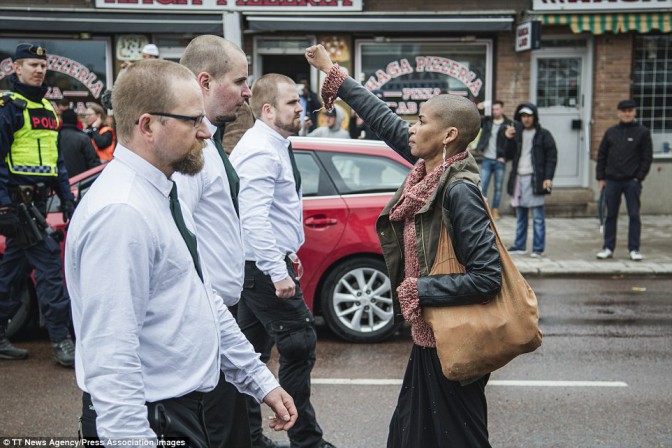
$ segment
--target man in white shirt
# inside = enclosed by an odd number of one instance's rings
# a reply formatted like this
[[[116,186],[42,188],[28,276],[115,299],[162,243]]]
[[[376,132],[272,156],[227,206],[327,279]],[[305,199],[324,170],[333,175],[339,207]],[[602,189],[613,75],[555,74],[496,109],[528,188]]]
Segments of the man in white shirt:
[[[259,359],[210,283],[207,271],[202,271],[191,214],[179,204],[177,188],[171,178],[174,172],[196,175],[203,166],[202,149],[210,133],[205,124],[203,98],[194,76],[188,69],[168,61],[148,60],[134,63],[118,79],[112,96],[119,139],[115,157],[82,200],[70,226],[66,247],[65,266],[68,288],[71,295],[74,328],[77,335],[75,365],[78,386],[83,390],[82,436],[88,439],[100,438],[106,446],[117,446],[131,439],[141,439],[150,446],[157,443],[157,437],[175,437],[187,439],[190,447],[209,447],[203,414],[203,395],[217,385],[220,369],[239,390],[267,403],[278,417],[270,423],[273,429],[286,430],[293,426],[297,414],[292,399],[277,383],[272,374]]]
[[[194,177],[178,173],[174,176],[182,201],[193,215],[204,269],[208,272],[213,288],[228,307],[238,304],[243,283],[245,262],[238,208],[239,179],[222,147],[220,129],[226,123],[235,119],[237,110],[252,94],[247,84],[248,66],[245,54],[238,46],[218,36],[203,35],[191,40],[179,62],[194,73],[204,98],[205,116],[204,122],[213,137],[205,140],[203,170]],[[216,388],[204,397],[206,421],[211,448],[251,448],[251,443],[245,398],[222,374]]]
[[[329,448],[334,446],[324,440],[310,400],[310,375],[315,362],[316,337],[313,316],[304,301],[298,281],[301,269],[293,265],[293,260],[297,262],[296,253],[304,241],[300,179],[288,137],[297,133],[301,127],[300,116],[302,109],[296,87],[291,78],[277,74],[267,74],[258,79],[253,86],[251,104],[253,112],[257,119],[253,127],[247,131],[232,153],[231,160],[241,180],[240,209],[244,235],[245,257],[245,280],[238,312],[238,322],[242,331],[262,356],[263,361],[268,361],[273,343],[277,345],[279,356],[279,379],[282,386],[294,397],[299,417],[296,424],[288,433],[292,448]],[[262,433],[259,407],[247,400],[250,411],[250,427],[253,440]]]

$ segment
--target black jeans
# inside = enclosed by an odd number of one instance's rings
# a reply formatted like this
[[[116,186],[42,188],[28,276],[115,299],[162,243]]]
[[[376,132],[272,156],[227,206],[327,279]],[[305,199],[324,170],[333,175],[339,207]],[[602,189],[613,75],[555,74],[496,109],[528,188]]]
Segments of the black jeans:
[[[297,280],[295,296],[288,299],[279,299],[275,293],[275,287],[270,277],[259,270],[254,262],[248,261],[245,266],[245,279],[237,314],[238,323],[242,331],[260,355],[263,363],[269,360],[272,347],[275,342],[279,355],[279,384],[293,397],[298,413],[297,422],[288,434],[293,448],[315,447],[322,439],[322,430],[317,422],[315,412],[310,400],[311,390],[310,375],[316,359],[316,336],[313,317],[304,300]],[[260,407],[250,396],[248,402],[250,430],[253,441],[260,438],[262,421]],[[293,265],[289,261],[287,269],[294,278]]]
[[[209,448],[210,444],[206,433],[203,400],[204,393],[198,392],[193,392],[183,396],[146,404],[150,426],[159,439],[164,438],[177,438],[187,440],[189,448]],[[90,394],[84,392],[82,399],[82,415],[80,421],[80,439],[99,441],[96,425],[97,415],[92,403]]]
[[[221,373],[219,383],[213,391],[206,393],[203,400],[206,420],[206,426],[211,448],[251,448],[251,440],[246,399],[247,395],[241,393],[231,384],[226,381],[223,373]]]
[[[616,244],[617,222],[621,199],[621,194],[625,196],[626,204],[629,218],[628,235],[628,251],[640,250],[641,226],[640,207],[641,183],[636,180],[632,179],[623,181],[606,180],[605,194],[607,213],[604,230],[604,247],[614,251]]]

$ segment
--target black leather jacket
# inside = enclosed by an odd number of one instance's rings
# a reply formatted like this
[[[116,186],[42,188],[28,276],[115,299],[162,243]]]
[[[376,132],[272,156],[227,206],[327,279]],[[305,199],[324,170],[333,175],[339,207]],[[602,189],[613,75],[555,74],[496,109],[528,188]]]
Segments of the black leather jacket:
[[[478,185],[480,181],[478,166],[471,154],[465,159],[454,163],[443,175],[436,190],[416,215],[417,253],[420,264],[421,277],[417,280],[421,306],[446,306],[479,303],[487,300],[499,292],[501,285],[501,263],[495,240]],[[358,114],[390,147],[411,162],[415,162],[408,143],[408,124],[371,93],[351,78],[347,78],[339,88],[338,96],[354,109]],[[389,221],[389,210],[398,200],[403,189],[403,184],[382,212],[376,225],[391,281],[393,296],[397,298],[396,289],[404,278],[403,223]],[[448,226],[458,259],[466,268],[466,274],[457,274],[429,276],[436,255],[442,222]],[[398,300],[395,300],[395,321],[402,320]]]

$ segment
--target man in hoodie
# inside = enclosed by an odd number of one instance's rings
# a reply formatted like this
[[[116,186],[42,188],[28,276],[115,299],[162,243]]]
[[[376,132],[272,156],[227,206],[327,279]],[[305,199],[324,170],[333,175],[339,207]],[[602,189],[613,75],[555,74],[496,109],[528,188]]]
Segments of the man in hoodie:
[[[20,305],[20,298],[11,292],[17,281],[24,279],[26,264],[36,270],[37,295],[51,341],[55,360],[60,365],[73,368],[75,348],[70,335],[70,301],[63,282],[60,245],[42,229],[36,228],[29,215],[34,208],[45,217],[47,198],[53,189],[60,197],[64,223],[69,220],[74,210],[74,196],[70,190],[69,179],[58,145],[59,120],[51,103],[44,97],[48,89],[43,83],[47,72],[47,50],[38,45],[22,43],[17,46],[13,59],[14,74],[10,78],[11,91],[0,99],[0,233],[7,237],[6,247],[0,268],[0,359],[22,359],[28,357],[28,352],[13,346],[5,336],[5,327]]]
[[[596,170],[596,177],[600,190],[604,190],[607,208],[607,215],[605,223],[603,249],[596,254],[598,259],[612,258],[616,243],[616,231],[621,195],[625,196],[629,219],[628,236],[628,247],[630,258],[634,261],[641,261],[643,258],[640,252],[640,239],[641,231],[640,206],[641,184],[649,171],[653,156],[652,141],[650,131],[636,120],[636,110],[637,104],[632,98],[617,103],[619,123],[606,131],[599,148]]]
[[[335,105],[333,109],[325,113],[326,119],[326,125],[322,126],[307,134],[310,137],[344,138],[349,140],[350,136],[348,131],[341,128],[341,126],[345,117],[345,112],[340,106]],[[305,135],[305,127],[299,135]]]
[[[512,168],[507,187],[508,192],[511,197],[512,205],[516,208],[517,220],[516,236],[513,245],[508,249],[511,254],[527,254],[526,248],[528,223],[528,210],[532,208],[533,220],[533,235],[532,257],[539,258],[544,256],[545,244],[545,222],[544,209],[545,195],[550,194],[557,162],[557,151],[554,139],[548,130],[541,127],[538,117],[537,107],[531,103],[524,103],[519,105],[514,116],[515,124],[507,127],[505,133],[507,139],[506,148],[507,159],[512,160]]]

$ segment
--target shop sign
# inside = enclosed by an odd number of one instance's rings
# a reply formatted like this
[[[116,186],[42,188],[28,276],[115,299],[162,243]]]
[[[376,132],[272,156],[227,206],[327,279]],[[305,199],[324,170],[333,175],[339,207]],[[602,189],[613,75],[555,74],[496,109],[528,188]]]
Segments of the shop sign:
[[[416,56],[414,65],[405,58],[391,62],[384,68],[377,69],[373,75],[364,84],[367,89],[371,91],[381,90],[385,84],[395,79],[416,74],[430,73],[448,76],[460,82],[475,97],[479,96],[483,83],[482,79],[465,65],[446,57],[430,56]],[[384,93],[385,98],[392,97],[400,98],[400,101],[387,103],[400,115],[413,115],[418,113],[420,103],[442,93],[442,89],[438,87],[402,87],[399,91],[386,89]]]
[[[535,50],[541,48],[541,41],[540,34],[541,27],[539,21],[532,21],[521,24],[516,29],[515,51],[518,52],[529,50]]]
[[[302,12],[329,12],[362,11],[362,0],[95,0],[96,8],[129,9],[161,10],[222,11],[269,12],[285,12],[289,13]]]
[[[48,70],[66,75],[73,78],[83,85],[95,99],[99,98],[103,91],[104,85],[102,81],[98,79],[96,74],[89,71],[89,69],[82,64],[72,59],[62,56],[52,54],[48,56]],[[81,91],[62,91],[58,86],[50,87],[45,97],[48,99],[56,100],[61,99],[67,96],[89,96],[89,93]],[[4,59],[0,63],[0,81],[14,73],[12,57]]]
[[[549,11],[564,11],[568,12],[581,11],[604,12],[613,12],[621,10],[633,10],[637,11],[648,10],[656,10],[672,8],[672,0],[533,0],[532,6],[534,11],[542,12]]]

